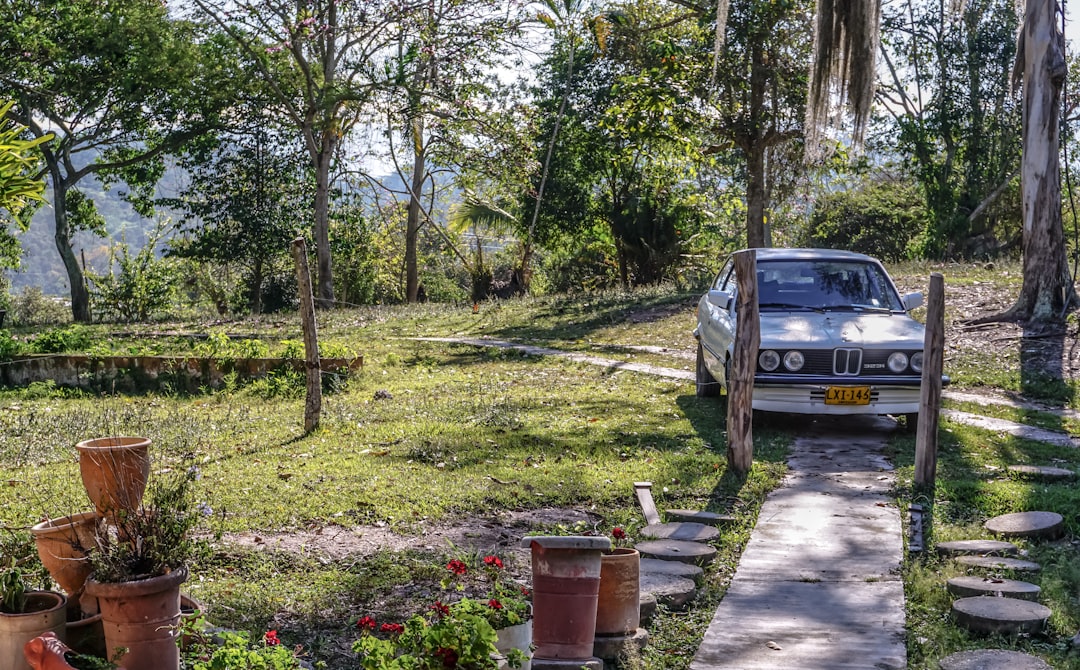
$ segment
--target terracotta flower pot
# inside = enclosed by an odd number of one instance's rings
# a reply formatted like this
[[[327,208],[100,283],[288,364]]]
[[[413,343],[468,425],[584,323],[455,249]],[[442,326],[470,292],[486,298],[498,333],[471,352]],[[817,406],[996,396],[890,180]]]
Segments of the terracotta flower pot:
[[[179,666],[179,650],[177,645],[180,617],[180,585],[188,578],[186,567],[164,575],[136,581],[104,583],[89,579],[86,584],[86,593],[98,599],[104,627],[107,657],[112,659],[120,647],[128,650],[122,661],[125,670],[176,670]]]
[[[617,548],[601,556],[601,568],[595,633],[599,636],[620,636],[633,633],[640,626],[640,556],[637,550],[630,548]]]
[[[0,668],[7,670],[31,670],[30,664],[24,659],[23,648],[28,642],[42,634],[51,631],[59,637],[64,636],[66,627],[66,598],[61,594],[48,591],[29,591],[27,597],[26,612],[21,614],[0,613]]]
[[[106,437],[82,441],[75,445],[80,455],[80,471],[85,489],[99,513],[104,516],[112,516],[120,510],[133,511],[140,505],[150,472],[149,439],[141,437]]]
[[[98,613],[91,616],[74,619],[69,617],[66,627],[66,642],[75,652],[105,658],[106,652],[102,615]]]
[[[523,538],[522,546],[531,548],[533,596],[533,639],[535,644],[534,659],[562,660],[586,660],[592,658],[600,574],[600,553],[610,549],[610,540],[602,537],[578,536],[540,536]]]
[[[96,511],[82,513],[42,522],[31,528],[40,560],[53,578],[67,594],[69,598],[69,607],[74,608],[78,606],[78,600],[91,568],[86,552],[95,546]]]

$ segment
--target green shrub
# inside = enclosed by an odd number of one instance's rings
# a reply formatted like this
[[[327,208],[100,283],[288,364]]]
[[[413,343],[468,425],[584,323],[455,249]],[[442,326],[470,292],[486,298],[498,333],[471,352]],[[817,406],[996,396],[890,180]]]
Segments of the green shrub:
[[[14,296],[8,315],[14,325],[22,325],[62,324],[71,321],[71,312],[69,306],[61,299],[51,296],[46,296],[38,286],[24,288],[18,295]]]
[[[75,324],[65,327],[52,329],[44,332],[31,341],[30,345],[36,353],[62,353],[85,350],[90,347],[92,340],[90,332],[85,326]]]
[[[10,332],[6,330],[0,330],[0,361],[9,360],[13,357],[22,353],[23,345],[19,342],[12,338]]]
[[[129,322],[147,320],[163,311],[173,303],[177,294],[176,287],[181,284],[174,260],[167,258],[158,258],[155,249],[166,228],[165,223],[160,223],[155,231],[148,236],[145,246],[137,253],[132,256],[126,243],[121,243],[110,248],[109,259],[109,272],[105,274],[88,273],[87,277],[93,286],[92,298],[95,313],[101,318],[111,318]]]

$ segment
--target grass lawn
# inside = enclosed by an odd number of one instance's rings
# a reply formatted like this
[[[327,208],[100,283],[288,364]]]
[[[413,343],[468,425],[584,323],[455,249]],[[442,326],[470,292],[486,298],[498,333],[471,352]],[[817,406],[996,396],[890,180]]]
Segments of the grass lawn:
[[[72,445],[87,437],[123,433],[151,436],[159,469],[195,459],[204,474],[198,485],[214,513],[206,530],[213,547],[194,564],[187,591],[204,602],[213,622],[259,634],[271,628],[332,668],[356,667],[350,647],[358,616],[398,622],[441,595],[447,560],[499,552],[515,575],[528,573],[528,556],[513,548],[524,533],[607,533],[616,525],[633,531],[644,523],[633,499],[633,481],[652,480],[658,505],[733,513],[738,519],[718,540],[720,555],[688,611],[659,613],[640,667],[659,670],[686,668],[735,568],[764,497],[781,479],[787,447],[798,433],[798,421],[755,423],[755,469],[743,480],[726,473],[723,404],[695,397],[692,383],[503,350],[415,340],[419,337],[491,337],[692,371],[694,294],[653,289],[628,293],[544,297],[483,304],[477,314],[468,306],[428,305],[368,308],[320,314],[320,340],[335,351],[362,354],[366,365],[341,391],[325,397],[321,429],[303,435],[303,380],[284,378],[194,395],[91,396],[42,385],[0,393],[0,485],[7,485],[0,525],[9,529],[87,508]],[[905,560],[909,668],[936,668],[936,660],[958,649],[995,646],[1031,650],[1058,668],[1080,668],[1077,655],[1065,645],[1080,625],[1080,558],[1073,540],[1080,528],[1076,484],[1047,484],[1010,477],[1003,470],[1011,462],[1080,467],[1079,452],[942,422],[937,490],[931,496],[911,490],[914,439],[898,434],[890,444],[898,468],[897,503],[921,502],[932,510],[927,556]],[[944,580],[960,571],[934,556],[933,541],[987,536],[980,522],[996,514],[1030,509],[1056,510],[1067,518],[1067,539],[1053,543],[1020,543],[1044,570],[1033,578],[1054,613],[1047,634],[1012,640],[966,635],[951,624]],[[1017,287],[1018,267],[912,266],[893,270],[903,290],[924,290],[929,271],[944,271],[948,293],[946,371],[959,389],[1024,392],[1059,405],[1073,404],[1075,381],[1032,382],[1020,372],[1020,339],[986,346],[958,324],[978,309],[1000,308]],[[81,332],[95,353],[189,353],[206,349],[208,332],[230,347],[251,338],[274,355],[301,338],[297,318],[275,316],[214,325],[195,322],[133,326],[95,325]],[[1050,413],[950,405],[1061,430],[1072,425]],[[16,332],[16,337],[31,341],[37,332]]]

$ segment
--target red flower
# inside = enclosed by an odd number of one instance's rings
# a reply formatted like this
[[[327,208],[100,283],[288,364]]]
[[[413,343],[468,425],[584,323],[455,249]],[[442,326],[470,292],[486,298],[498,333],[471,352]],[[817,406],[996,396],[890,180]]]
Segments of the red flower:
[[[447,564],[446,568],[454,574],[459,575],[464,575],[467,571],[467,567],[465,563],[457,559],[453,559]]]
[[[278,639],[276,630],[270,630],[265,633],[264,637],[264,641],[266,645],[270,646],[274,646],[280,644],[280,640]]]
[[[370,630],[374,630],[376,626],[376,621],[372,617],[365,615],[359,619],[356,623],[357,628],[361,630],[367,629]]]
[[[484,565],[491,566],[501,570],[504,566],[502,561],[499,557],[492,555],[488,555],[483,558]]]
[[[626,539],[627,536],[625,531],[620,527],[616,527],[612,529],[612,537],[617,540],[621,540]]]
[[[399,634],[403,633],[404,629],[404,625],[397,623],[385,623],[380,627],[380,631],[386,633]]]
[[[439,601],[437,601],[428,608],[434,611],[440,616],[449,616],[449,607],[445,604]]]
[[[531,593],[529,589],[523,586],[519,589],[523,597],[528,597],[532,594]]]
[[[456,650],[450,648],[440,647],[434,652],[436,657],[441,660],[444,668],[456,668],[458,663],[458,654]]]
[[[503,606],[499,600],[493,598],[488,601],[488,605],[490,608],[498,610],[503,608]]]

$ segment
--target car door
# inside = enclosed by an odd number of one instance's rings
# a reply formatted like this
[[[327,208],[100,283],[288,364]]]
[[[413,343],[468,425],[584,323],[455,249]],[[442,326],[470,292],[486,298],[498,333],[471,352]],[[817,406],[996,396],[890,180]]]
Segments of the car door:
[[[715,377],[718,370],[722,373],[722,369],[728,338],[727,332],[731,325],[730,307],[719,306],[710,301],[708,293],[701,298],[699,305],[699,335],[702,345],[705,350],[706,361],[708,366]],[[709,289],[723,289],[729,285],[730,278],[733,274],[733,261],[728,260],[711,284]]]

